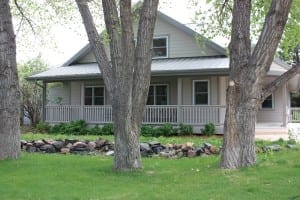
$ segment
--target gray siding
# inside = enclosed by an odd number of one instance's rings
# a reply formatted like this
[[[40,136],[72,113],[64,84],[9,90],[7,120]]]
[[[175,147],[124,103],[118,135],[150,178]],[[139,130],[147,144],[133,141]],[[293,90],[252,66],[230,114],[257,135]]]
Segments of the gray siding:
[[[155,26],[154,37],[164,36],[168,36],[168,57],[171,58],[189,57],[210,56],[217,56],[221,54],[215,50],[207,45],[205,45],[203,41],[197,41],[195,37],[190,35],[174,26],[166,22],[158,17],[157,21]],[[90,52],[80,60],[79,59],[79,63],[91,63],[96,61],[92,52]],[[134,25],[135,32],[137,32],[137,25]],[[110,48],[106,48],[108,53]],[[109,52],[107,55],[109,56]]]
[[[71,100],[71,105],[81,105],[81,88],[82,82],[76,81],[76,82],[74,81],[70,83],[71,90],[70,94]]]

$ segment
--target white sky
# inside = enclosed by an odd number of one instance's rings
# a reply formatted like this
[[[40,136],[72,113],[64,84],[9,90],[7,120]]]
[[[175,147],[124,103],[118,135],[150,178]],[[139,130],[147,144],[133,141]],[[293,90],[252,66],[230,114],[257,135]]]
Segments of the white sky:
[[[52,31],[54,35],[54,39],[57,47],[55,48],[42,48],[41,50],[42,58],[51,66],[60,66],[73,55],[77,52],[88,42],[86,37],[84,34],[84,30],[79,30],[78,33],[74,33],[74,31],[60,26],[56,26]],[[192,19],[194,16],[196,8],[192,8],[188,6],[188,0],[174,0],[170,1],[166,1],[161,3],[159,10],[178,21],[184,24],[188,24],[192,23]],[[18,59],[22,61],[28,59],[28,57],[32,57],[32,55],[28,55],[24,53],[18,56]],[[200,4],[205,5],[206,0],[202,0]]]

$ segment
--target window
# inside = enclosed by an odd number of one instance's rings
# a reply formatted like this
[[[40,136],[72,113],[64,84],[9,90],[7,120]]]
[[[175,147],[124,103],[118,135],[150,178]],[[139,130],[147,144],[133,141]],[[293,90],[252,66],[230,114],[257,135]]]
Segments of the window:
[[[208,105],[209,103],[209,82],[207,81],[194,81],[194,104],[197,105]]]
[[[168,57],[168,38],[166,37],[155,37],[157,38],[153,38],[152,51],[152,58],[164,58]]]
[[[270,95],[266,98],[262,104],[262,108],[265,109],[272,109],[273,107],[273,95],[272,94]]]
[[[96,87],[90,86],[92,87],[85,87],[85,105],[104,105],[104,87]]]
[[[147,103],[147,105],[167,105],[168,103],[168,85],[151,85],[149,88],[148,98]]]

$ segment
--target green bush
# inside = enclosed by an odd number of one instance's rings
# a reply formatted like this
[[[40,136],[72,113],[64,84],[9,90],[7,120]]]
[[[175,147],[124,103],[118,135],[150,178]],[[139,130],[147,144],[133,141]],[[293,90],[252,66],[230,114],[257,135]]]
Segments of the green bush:
[[[168,137],[172,136],[177,135],[177,131],[178,133],[177,129],[173,128],[174,127],[170,124],[167,123],[155,129],[155,137],[163,136]]]
[[[211,123],[207,123],[209,124],[205,124],[204,126],[205,127],[201,129],[201,133],[207,136],[210,136],[216,133],[216,128],[215,124]]]
[[[76,121],[72,121],[68,123],[60,123],[55,125],[51,127],[50,132],[50,133],[57,134],[74,135],[84,135],[88,133],[87,124],[84,120],[80,120]]]
[[[89,129],[88,128],[88,133],[91,135],[102,135],[102,129],[97,125],[95,125],[95,126]]]
[[[101,135],[114,135],[114,125],[111,123],[107,124],[106,124],[102,127],[101,131]]]
[[[154,126],[146,125],[142,125],[141,130],[141,135],[147,137],[154,137],[155,135],[155,128]]]
[[[190,125],[185,125],[181,123],[179,126],[178,136],[179,135],[181,136],[186,135],[191,135],[193,132],[193,127]]]
[[[40,121],[36,126],[36,131],[42,133],[49,133],[49,132],[51,128],[51,127],[48,123]]]

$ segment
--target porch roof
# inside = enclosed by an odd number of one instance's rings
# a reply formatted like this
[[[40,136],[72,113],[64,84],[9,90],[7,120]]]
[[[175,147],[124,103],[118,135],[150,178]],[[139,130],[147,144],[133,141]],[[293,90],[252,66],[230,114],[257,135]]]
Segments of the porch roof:
[[[152,61],[151,72],[152,70],[152,76],[168,76],[201,75],[227,75],[229,67],[229,58],[216,57],[210,58],[197,57],[195,58],[184,58],[162,59],[156,59]],[[97,78],[101,77],[101,73],[98,67],[97,63],[90,63],[86,64],[79,64],[59,67],[50,69],[44,72],[39,73],[31,76],[26,79],[30,80],[59,81],[63,80],[86,79]],[[288,69],[281,63],[274,61],[272,64],[270,72],[267,74],[270,75],[277,76],[283,73]]]

